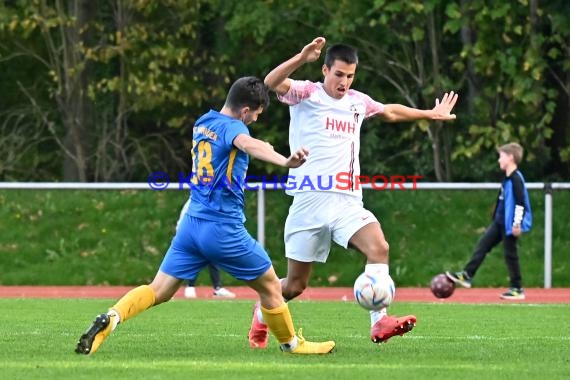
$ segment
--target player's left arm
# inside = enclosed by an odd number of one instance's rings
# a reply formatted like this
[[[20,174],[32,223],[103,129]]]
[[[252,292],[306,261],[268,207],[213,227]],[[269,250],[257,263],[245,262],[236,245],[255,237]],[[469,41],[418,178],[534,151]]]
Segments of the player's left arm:
[[[399,104],[386,104],[382,113],[378,114],[379,117],[388,122],[396,122],[411,121],[420,119],[439,120],[443,121],[456,119],[456,115],[451,113],[452,110],[458,99],[458,94],[453,92],[445,93],[440,103],[439,99],[437,99],[434,108],[430,110],[423,110],[409,107]]]
[[[511,178],[512,184],[513,196],[514,194],[515,207],[513,223],[512,228],[512,234],[516,237],[520,236],[521,232],[521,226],[525,211],[524,192],[524,185],[522,180],[518,174],[514,173]]]

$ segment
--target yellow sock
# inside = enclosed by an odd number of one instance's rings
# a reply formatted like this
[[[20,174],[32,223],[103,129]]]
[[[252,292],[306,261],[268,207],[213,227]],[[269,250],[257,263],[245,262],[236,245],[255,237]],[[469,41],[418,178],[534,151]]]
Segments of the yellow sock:
[[[147,285],[143,285],[128,291],[111,309],[115,310],[119,313],[120,321],[123,322],[135,316],[154,305],[155,301],[155,295],[153,289]]]
[[[284,303],[280,306],[273,309],[266,309],[261,305],[261,309],[265,322],[273,334],[281,344],[286,344],[291,342],[295,336],[295,331],[291,315],[287,303]]]

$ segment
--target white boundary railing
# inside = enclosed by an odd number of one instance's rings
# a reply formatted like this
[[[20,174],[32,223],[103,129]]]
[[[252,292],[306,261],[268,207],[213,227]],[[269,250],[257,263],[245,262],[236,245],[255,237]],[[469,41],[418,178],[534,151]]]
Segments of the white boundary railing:
[[[0,182],[0,189],[54,190],[123,190],[130,189],[143,190],[182,190],[189,191],[188,186],[182,186],[177,183],[171,183],[161,189],[152,188],[148,183],[106,183],[102,182],[96,183],[66,182]],[[553,190],[570,190],[570,183],[540,183],[535,182],[526,184],[529,190],[543,190],[545,198],[544,223],[544,288],[552,288],[552,228]],[[486,190],[499,189],[501,183],[451,183],[429,182],[419,182],[415,184],[411,183],[398,184],[389,191],[399,190]],[[261,183],[248,183],[247,188],[256,189],[258,198],[257,207],[257,239],[261,245],[265,246],[265,191],[272,190],[282,190],[280,186],[271,186]],[[372,184],[362,184],[362,189],[374,189]],[[382,188],[386,184],[378,183],[375,188]]]

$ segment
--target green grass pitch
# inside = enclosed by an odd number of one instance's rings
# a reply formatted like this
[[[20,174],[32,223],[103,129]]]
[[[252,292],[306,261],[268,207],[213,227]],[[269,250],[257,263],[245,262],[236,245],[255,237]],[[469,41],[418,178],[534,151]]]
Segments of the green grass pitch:
[[[570,305],[541,305],[521,304],[473,305],[426,303],[398,303],[389,308],[392,314],[414,313],[418,318],[418,326],[404,337],[394,337],[388,344],[374,345],[368,340],[369,316],[353,302],[291,302],[290,307],[297,328],[301,327],[307,339],[334,339],[337,343],[336,353],[324,356],[297,356],[281,353],[273,337],[267,350],[249,350],[247,339],[252,301],[198,300],[194,301],[176,300],[149,310],[119,326],[94,356],[77,355],[74,351],[76,340],[90,324],[94,316],[106,310],[115,300],[87,299],[0,299],[0,374],[3,379],[228,379],[285,379],[289,380],[316,379],[431,379],[441,378],[474,379],[567,379],[570,375]]]

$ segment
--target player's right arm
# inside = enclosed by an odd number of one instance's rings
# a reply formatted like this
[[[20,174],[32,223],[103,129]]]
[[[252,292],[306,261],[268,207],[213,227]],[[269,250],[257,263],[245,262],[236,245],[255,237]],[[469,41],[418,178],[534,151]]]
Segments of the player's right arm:
[[[301,166],[306,160],[306,156],[308,155],[308,151],[305,147],[300,149],[290,156],[286,157],[275,151],[270,144],[261,140],[253,138],[246,134],[239,134],[233,141],[233,145],[250,156],[277,165],[290,168],[295,168]]]
[[[281,64],[274,69],[265,77],[264,82],[270,89],[280,95],[284,95],[289,91],[291,83],[289,76],[304,64],[315,61],[320,57],[321,51],[326,42],[325,37],[317,37],[303,48],[301,52]]]

